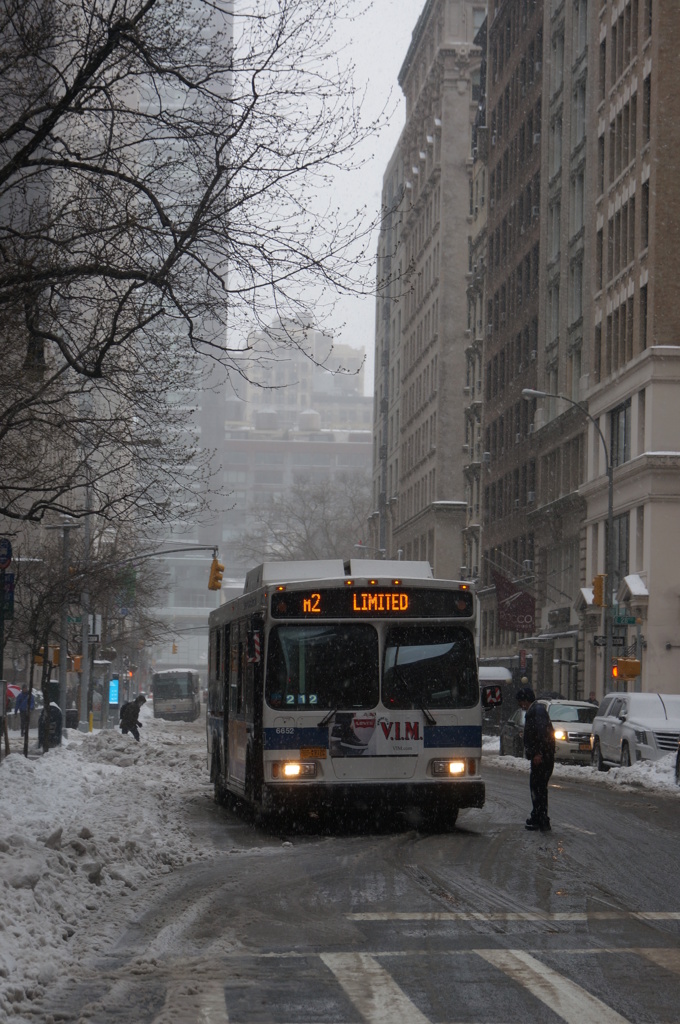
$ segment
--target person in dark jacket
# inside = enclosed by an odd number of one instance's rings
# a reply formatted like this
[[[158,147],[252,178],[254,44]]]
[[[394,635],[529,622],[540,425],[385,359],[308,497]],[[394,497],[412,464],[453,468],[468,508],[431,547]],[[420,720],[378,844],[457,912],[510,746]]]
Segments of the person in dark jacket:
[[[533,690],[528,686],[520,689],[517,694],[517,703],[525,711],[524,742],[525,756],[531,761],[530,788],[532,803],[532,812],[525,825],[527,830],[546,832],[552,830],[548,813],[548,783],[554,769],[555,749],[554,729],[545,706],[537,702]]]
[[[139,694],[133,701],[123,704],[120,710],[120,727],[123,734],[132,733],[136,741],[140,741],[139,730],[142,724],[138,721],[142,705],[147,701],[143,694]]]
[[[20,714],[21,737],[23,737],[29,728],[30,722],[30,713],[35,704],[32,692],[29,700],[29,689],[28,684],[24,683],[21,691],[16,698],[15,705],[15,714]]]

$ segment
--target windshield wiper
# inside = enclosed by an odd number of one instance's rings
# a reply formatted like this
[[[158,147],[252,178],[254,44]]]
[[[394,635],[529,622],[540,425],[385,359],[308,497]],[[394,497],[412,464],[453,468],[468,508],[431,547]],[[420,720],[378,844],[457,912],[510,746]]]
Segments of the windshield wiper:
[[[402,684],[410,700],[424,714],[427,724],[432,726],[437,724],[435,719],[431,712],[425,705],[421,698],[415,697],[407,680],[403,675],[399,666],[395,661],[394,668],[395,675]]]
[[[339,709],[336,707],[329,711],[319,723],[318,722],[317,729],[328,725]]]

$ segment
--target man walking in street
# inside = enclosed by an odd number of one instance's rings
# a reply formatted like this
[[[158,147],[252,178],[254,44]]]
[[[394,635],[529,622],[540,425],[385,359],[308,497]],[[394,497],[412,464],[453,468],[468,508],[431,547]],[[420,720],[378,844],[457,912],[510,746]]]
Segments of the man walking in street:
[[[525,711],[524,742],[525,756],[531,761],[530,788],[532,803],[532,812],[525,825],[527,830],[547,832],[551,830],[550,820],[548,814],[548,783],[554,769],[555,747],[554,730],[546,708],[536,701],[534,691],[527,685],[518,691],[516,697],[519,706]]]
[[[139,720],[139,716],[142,705],[147,701],[143,694],[139,694],[133,701],[123,704],[120,710],[120,727],[123,734],[130,732],[139,743],[140,738],[138,729],[142,726]]]

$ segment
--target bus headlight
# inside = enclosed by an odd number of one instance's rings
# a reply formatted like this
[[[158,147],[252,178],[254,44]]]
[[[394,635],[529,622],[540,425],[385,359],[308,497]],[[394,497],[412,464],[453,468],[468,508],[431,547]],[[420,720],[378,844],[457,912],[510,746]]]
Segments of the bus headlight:
[[[315,762],[310,762],[288,761],[290,762],[273,762],[271,768],[272,778],[283,778],[292,780],[298,778],[305,778],[316,777],[317,773],[317,766]]]
[[[454,760],[433,760],[431,764],[432,772],[433,776],[458,776],[466,773],[466,762],[462,759]]]

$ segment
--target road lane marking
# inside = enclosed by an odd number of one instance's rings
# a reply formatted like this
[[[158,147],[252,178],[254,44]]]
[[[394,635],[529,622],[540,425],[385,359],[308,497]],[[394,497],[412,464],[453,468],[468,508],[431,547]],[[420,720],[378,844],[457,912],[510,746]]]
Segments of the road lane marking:
[[[370,954],[356,953],[322,953],[320,958],[333,973],[351,1001],[368,1024],[391,1024],[395,1021],[407,1021],[411,1024],[430,1024],[429,1019],[422,1014],[397,984],[389,973]]]
[[[633,951],[653,962],[655,965],[680,975],[680,950],[673,948],[639,948]]]
[[[569,1024],[581,1024],[585,1021],[596,1021],[600,1024],[630,1024],[627,1020],[606,1004],[573,982],[523,951],[478,949],[474,952],[526,989]]]
[[[635,919],[654,921],[669,921],[680,920],[680,912],[644,912],[622,911],[566,912],[547,913],[541,912],[445,912],[379,912],[347,913],[346,919],[356,921],[464,921],[485,922],[513,921],[536,922],[578,922]]]

